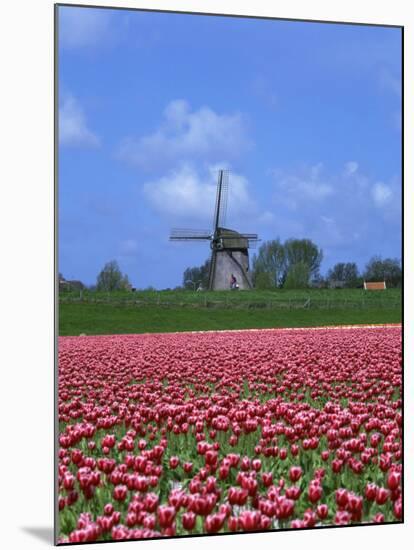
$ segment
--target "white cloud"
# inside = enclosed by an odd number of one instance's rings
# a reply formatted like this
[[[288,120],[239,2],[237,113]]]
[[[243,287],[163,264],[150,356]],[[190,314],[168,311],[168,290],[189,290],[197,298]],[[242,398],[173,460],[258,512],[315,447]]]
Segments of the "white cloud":
[[[389,203],[391,199],[393,194],[391,188],[387,185],[381,182],[378,182],[373,185],[371,190],[372,196],[376,205],[380,207],[384,206]]]
[[[365,247],[368,252],[372,245],[371,241],[379,236],[386,243],[397,237],[401,222],[401,185],[400,178],[396,177],[384,182],[376,180],[365,174],[357,161],[350,161],[338,171],[327,173],[321,163],[307,168],[301,168],[288,172],[273,170],[273,177],[275,183],[273,201],[277,214],[276,226],[282,239],[293,236],[298,238],[307,237],[313,240],[326,251],[335,250],[361,250]],[[292,220],[300,220],[302,228],[288,227]]]
[[[210,165],[201,175],[190,163],[184,163],[176,170],[171,170],[169,174],[158,179],[144,184],[143,191],[146,197],[157,211],[175,218],[202,221],[207,229],[211,227],[215,203],[217,184],[217,172],[219,168],[217,165]],[[229,178],[228,212],[232,219],[248,215],[250,211],[255,208],[255,204],[249,193],[249,185],[247,180],[244,176],[231,172]],[[226,166],[222,163],[220,167]]]
[[[323,166],[321,162],[310,167],[303,169],[298,174],[284,174],[279,171],[275,171],[274,174],[277,198],[290,209],[295,210],[300,202],[307,201],[317,202],[322,201],[334,193],[334,190],[331,184],[327,182],[323,175]]]
[[[252,145],[247,135],[243,118],[240,114],[218,114],[209,107],[204,106],[197,110],[192,111],[188,102],[184,100],[174,100],[169,103],[163,112],[163,120],[159,128],[149,135],[137,138],[128,137],[121,143],[118,153],[119,158],[141,167],[148,168],[175,164],[178,161],[185,161],[190,157],[194,159],[201,159],[214,162],[224,157],[233,158],[239,155]]]
[[[106,38],[110,29],[110,11],[104,9],[72,7],[63,6],[59,8],[59,41],[63,48],[68,49],[74,49],[88,47],[92,46],[101,42]]]
[[[355,174],[357,171],[359,166],[357,162],[353,161],[350,161],[345,164],[345,175],[348,176]]]
[[[84,113],[79,103],[74,97],[69,95],[64,100],[62,105],[59,109],[59,140],[61,145],[84,146],[95,147],[99,145],[100,141],[97,135],[90,130],[87,125]]]

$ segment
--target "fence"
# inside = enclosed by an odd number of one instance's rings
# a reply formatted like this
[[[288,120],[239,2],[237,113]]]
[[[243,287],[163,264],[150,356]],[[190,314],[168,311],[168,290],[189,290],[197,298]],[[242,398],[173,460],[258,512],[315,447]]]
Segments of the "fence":
[[[129,295],[123,299],[109,295],[105,297],[101,296],[83,295],[82,291],[78,296],[60,296],[59,302],[63,304],[70,303],[109,304],[115,306],[144,307],[154,306],[166,308],[204,308],[227,309],[306,309],[310,310],[323,309],[391,309],[401,308],[401,300],[393,297],[388,298],[383,296],[374,300],[365,298],[355,299],[326,298],[322,297],[314,298],[281,298],[270,300],[257,300],[251,299],[235,300],[226,296],[221,299],[211,299],[205,295],[194,301],[185,301],[177,299],[163,299],[160,295],[145,299],[135,299]]]

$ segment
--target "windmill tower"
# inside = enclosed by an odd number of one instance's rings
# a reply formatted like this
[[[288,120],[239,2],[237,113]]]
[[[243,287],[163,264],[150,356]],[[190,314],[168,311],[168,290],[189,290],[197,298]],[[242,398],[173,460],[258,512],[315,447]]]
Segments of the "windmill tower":
[[[258,240],[257,234],[240,233],[224,227],[227,208],[228,188],[228,171],[220,170],[218,176],[217,191],[212,231],[177,229],[171,230],[170,241],[210,241],[211,252],[208,290],[229,290],[231,277],[234,274],[240,289],[251,289],[252,285],[249,268],[248,248],[255,245]]]

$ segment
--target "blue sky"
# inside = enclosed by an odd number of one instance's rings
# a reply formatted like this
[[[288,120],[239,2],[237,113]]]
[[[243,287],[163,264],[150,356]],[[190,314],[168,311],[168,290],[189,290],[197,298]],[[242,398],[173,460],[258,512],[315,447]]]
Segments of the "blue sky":
[[[401,258],[401,30],[393,28],[66,7],[59,7],[59,272],[92,285],[104,263],[115,258],[136,288],[179,286],[185,267],[199,265],[210,255],[208,243],[171,243],[168,238],[171,227],[211,228],[218,168],[228,168],[231,174],[226,226],[236,230],[258,233],[261,239],[311,238],[323,251],[322,275],[337,262],[356,261],[361,270],[373,255]]]

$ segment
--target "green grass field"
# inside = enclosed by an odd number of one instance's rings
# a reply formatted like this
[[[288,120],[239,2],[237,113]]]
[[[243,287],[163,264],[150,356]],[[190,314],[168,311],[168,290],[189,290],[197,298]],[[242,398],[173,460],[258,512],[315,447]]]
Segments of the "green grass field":
[[[329,325],[401,322],[401,290],[392,288],[383,292],[368,292],[358,289],[345,290],[262,291],[236,292],[210,292],[172,291],[153,292],[149,291],[105,293],[83,292],[81,298],[79,293],[65,293],[60,297],[59,314],[59,335],[139,333],[201,330],[286,327],[305,327]]]

